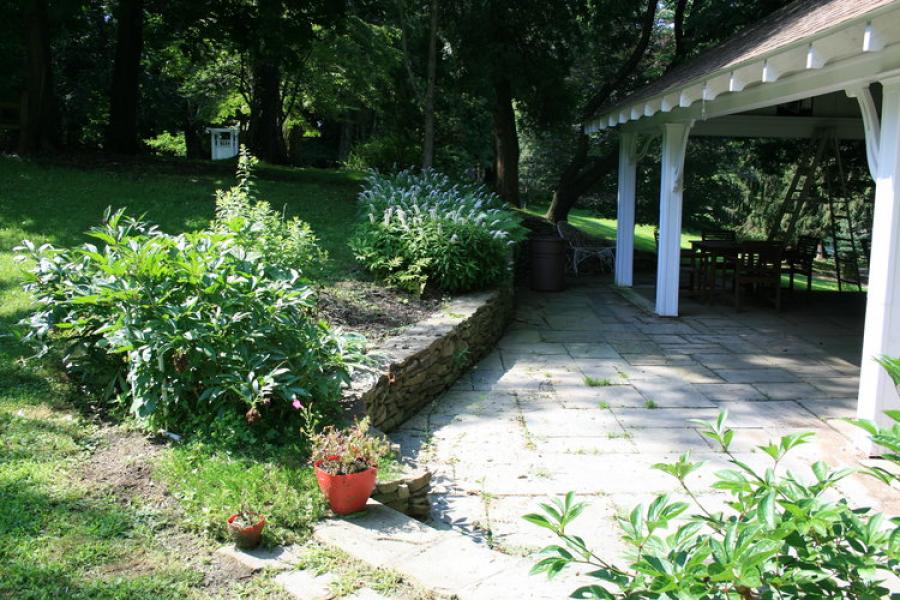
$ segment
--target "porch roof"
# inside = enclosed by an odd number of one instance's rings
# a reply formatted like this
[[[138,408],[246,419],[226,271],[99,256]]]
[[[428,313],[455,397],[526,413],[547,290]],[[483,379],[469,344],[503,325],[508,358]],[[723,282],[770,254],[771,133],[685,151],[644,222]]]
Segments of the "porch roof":
[[[799,0],[774,13],[725,42],[666,74],[661,78],[618,102],[600,110],[596,118],[586,124],[588,132],[592,132],[650,118],[655,121],[685,120],[732,114],[799,98],[843,89],[846,82],[900,68],[900,0]],[[754,94],[739,94],[753,89]]]

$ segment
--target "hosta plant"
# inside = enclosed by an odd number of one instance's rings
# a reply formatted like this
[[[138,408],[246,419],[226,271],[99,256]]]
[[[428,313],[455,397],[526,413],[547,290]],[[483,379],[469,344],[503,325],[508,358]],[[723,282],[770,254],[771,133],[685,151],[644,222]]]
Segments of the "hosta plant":
[[[462,292],[495,285],[509,273],[512,245],[524,234],[518,218],[504,206],[499,197],[476,184],[454,184],[448,177],[432,170],[423,172],[403,171],[388,178],[372,172],[368,178],[366,187],[359,197],[361,220],[349,242],[358,261],[369,270],[392,285],[420,294],[427,288],[449,292]]]
[[[875,599],[889,596],[883,581],[897,570],[900,557],[900,523],[864,507],[852,507],[835,487],[852,469],[831,470],[823,461],[811,464],[809,473],[783,472],[782,461],[792,449],[809,441],[811,433],[794,433],[760,447],[772,462],[765,470],[751,467],[730,449],[735,432],[725,426],[726,414],[722,413],[716,422],[697,422],[704,434],[720,445],[732,467],[718,472],[713,487],[728,494],[727,509],[721,512],[703,504],[687,481],[687,476],[703,466],[684,453],[675,463],[654,466],[670,475],[700,511],[687,514],[692,505],[661,494],[647,506],[638,505],[619,522],[631,551],[627,565],[618,565],[592,552],[584,539],[569,532],[569,525],[585,508],[570,492],[565,499],[542,505],[542,512],[526,515],[525,519],[556,534],[561,542],[545,548],[532,573],[557,574],[570,565],[582,565],[598,583],[578,588],[571,596],[578,598],[717,599],[752,600],[823,599]]]

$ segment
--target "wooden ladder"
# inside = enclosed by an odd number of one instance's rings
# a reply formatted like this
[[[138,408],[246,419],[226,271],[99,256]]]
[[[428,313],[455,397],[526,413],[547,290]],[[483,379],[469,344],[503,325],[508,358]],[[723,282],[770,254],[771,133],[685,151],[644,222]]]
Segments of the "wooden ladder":
[[[781,239],[788,243],[793,238],[799,218],[811,207],[827,204],[829,213],[828,226],[831,239],[835,265],[835,274],[839,291],[843,291],[845,284],[855,285],[858,291],[862,291],[862,280],[859,261],[861,255],[849,204],[850,200],[840,154],[839,141],[833,129],[823,128],[817,130],[813,138],[816,142],[815,151],[807,160],[801,160],[782,203],[769,230],[768,241]],[[824,199],[817,195],[815,183],[819,178],[821,172]]]
[[[806,160],[802,160],[798,166],[784,199],[771,225],[768,236],[768,241],[779,239],[787,242],[792,239],[798,220],[810,202],[817,174],[828,142],[827,130],[817,130],[815,137],[817,141],[815,153]],[[782,227],[786,215],[788,218],[786,227]],[[783,231],[782,235],[778,234]]]
[[[847,190],[846,179],[841,159],[838,138],[831,134],[830,143],[833,149],[833,163],[830,168],[823,169],[825,198],[829,208],[829,222],[835,265],[835,271],[839,291],[843,291],[844,284],[854,285],[858,291],[862,291],[862,278],[860,272],[860,251],[850,207],[850,198]]]

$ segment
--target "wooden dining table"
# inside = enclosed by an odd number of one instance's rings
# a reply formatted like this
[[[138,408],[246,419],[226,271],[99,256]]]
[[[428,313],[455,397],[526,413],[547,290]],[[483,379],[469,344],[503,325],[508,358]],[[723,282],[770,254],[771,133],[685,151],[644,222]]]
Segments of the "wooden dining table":
[[[721,274],[723,290],[730,280],[732,290],[734,290],[737,271],[741,266],[754,265],[757,257],[762,253],[770,252],[775,248],[781,249],[782,242],[774,242],[750,240],[741,241],[731,240],[691,240],[692,264],[694,271],[694,292],[702,294],[705,300],[709,301],[717,289],[718,280]]]

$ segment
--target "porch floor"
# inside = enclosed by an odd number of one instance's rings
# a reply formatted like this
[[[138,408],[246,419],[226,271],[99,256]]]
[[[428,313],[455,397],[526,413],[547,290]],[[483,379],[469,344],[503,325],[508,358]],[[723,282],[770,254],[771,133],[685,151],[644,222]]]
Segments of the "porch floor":
[[[522,293],[515,321],[496,349],[444,395],[392,434],[406,460],[430,467],[435,474],[434,514],[439,525],[456,528],[507,552],[528,553],[552,541],[550,534],[521,519],[549,497],[573,490],[591,505],[571,529],[584,537],[605,557],[617,557],[623,550],[615,517],[662,492],[679,493],[675,480],[650,466],[674,459],[686,449],[709,464],[689,478],[703,503],[714,509],[722,505],[723,495],[708,488],[713,472],[727,465],[723,454],[696,431],[688,419],[714,419],[722,408],[729,411],[728,423],[736,432],[733,450],[750,465],[767,465],[767,457],[754,447],[797,429],[815,431],[815,442],[799,448],[783,466],[806,476],[809,463],[822,458],[832,466],[853,465],[864,459],[850,442],[856,430],[839,419],[855,415],[862,328],[860,311],[801,308],[777,313],[771,308],[752,308],[737,314],[731,306],[684,303],[682,318],[661,319],[639,308],[601,277],[572,280],[568,290],[559,294]],[[844,481],[840,491],[853,502],[900,515],[900,495],[867,478],[856,476]]]

